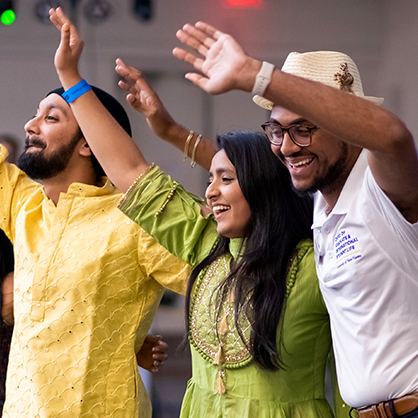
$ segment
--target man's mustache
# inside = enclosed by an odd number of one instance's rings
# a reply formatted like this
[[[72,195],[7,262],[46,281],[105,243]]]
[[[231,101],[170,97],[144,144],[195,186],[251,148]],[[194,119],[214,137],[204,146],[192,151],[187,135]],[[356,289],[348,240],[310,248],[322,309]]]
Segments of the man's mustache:
[[[46,148],[46,144],[42,141],[36,138],[27,137],[25,140],[25,150],[32,146],[38,147],[43,149]]]

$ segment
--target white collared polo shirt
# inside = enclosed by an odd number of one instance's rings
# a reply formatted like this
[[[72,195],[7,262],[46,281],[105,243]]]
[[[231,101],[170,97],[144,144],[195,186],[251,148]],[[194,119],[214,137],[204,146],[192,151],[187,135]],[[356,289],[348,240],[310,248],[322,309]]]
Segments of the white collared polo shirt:
[[[314,219],[313,223],[316,267],[321,289],[330,317],[339,386],[343,400],[353,407],[360,407],[401,396],[418,389],[418,223],[412,224],[407,221],[379,187],[375,181],[367,163],[367,151],[363,151],[348,178],[336,205],[327,217],[325,211],[326,205],[322,195],[318,194],[315,199]]]

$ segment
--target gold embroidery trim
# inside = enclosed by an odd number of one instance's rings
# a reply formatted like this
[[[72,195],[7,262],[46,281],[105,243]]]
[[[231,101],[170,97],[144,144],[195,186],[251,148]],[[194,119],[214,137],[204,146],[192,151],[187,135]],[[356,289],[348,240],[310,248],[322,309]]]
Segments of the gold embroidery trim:
[[[214,277],[222,260],[224,264],[225,272],[229,271],[226,257],[221,257],[210,266],[201,284],[193,307],[191,325],[191,335],[198,348],[205,354],[212,359],[212,362],[219,361],[220,357],[219,350],[222,350],[222,364],[231,363],[239,363],[251,357],[250,353],[242,341],[240,337],[235,334],[225,322],[225,317],[230,318],[231,322],[234,323],[234,307],[229,303],[223,303],[224,313],[215,322],[213,317],[209,312],[209,307],[205,304],[204,299],[206,289],[210,290],[212,280],[216,278],[216,283],[214,287],[220,282],[219,277]],[[197,325],[197,319],[201,313],[199,310],[204,305],[208,319],[213,325],[203,330]],[[207,332],[212,332],[216,335],[214,344],[207,344],[205,336],[201,334]],[[246,326],[243,329],[243,333],[251,325],[246,317],[244,320]],[[233,354],[226,354],[226,347],[235,349]],[[228,336],[232,335],[235,340],[230,347]],[[222,333],[218,331],[221,328]]]
[[[176,181],[174,181],[173,184],[172,188],[170,190],[169,194],[168,194],[166,199],[160,208],[155,214],[154,216],[157,217],[162,213],[167,205],[172,199],[177,188],[179,183]]]
[[[147,174],[155,167],[155,163],[154,162],[148,166],[135,180],[131,185],[125,192],[117,205],[118,209],[120,206],[126,199],[129,194],[142,179]]]

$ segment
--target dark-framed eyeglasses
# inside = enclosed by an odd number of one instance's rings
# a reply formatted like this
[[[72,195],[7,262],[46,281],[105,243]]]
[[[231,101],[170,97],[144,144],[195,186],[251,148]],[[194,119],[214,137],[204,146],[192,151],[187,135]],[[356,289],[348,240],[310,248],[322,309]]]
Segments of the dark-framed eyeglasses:
[[[285,127],[280,125],[277,121],[269,121],[261,125],[261,126],[267,136],[269,140],[273,145],[280,146],[282,145],[285,133],[287,132],[289,136],[293,143],[300,147],[306,147],[310,145],[312,140],[312,133],[319,128],[316,126],[308,126],[301,124],[293,124]]]

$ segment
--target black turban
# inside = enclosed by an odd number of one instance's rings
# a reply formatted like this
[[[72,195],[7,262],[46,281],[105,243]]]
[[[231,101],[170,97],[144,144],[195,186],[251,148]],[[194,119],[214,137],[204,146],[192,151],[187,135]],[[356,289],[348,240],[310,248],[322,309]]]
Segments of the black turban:
[[[104,106],[108,111],[127,133],[132,137],[132,133],[130,124],[128,116],[126,112],[120,103],[112,96],[99,88],[94,86],[90,86],[98,98]],[[49,92],[47,96],[54,93],[62,96],[65,90],[61,87],[56,89]]]

